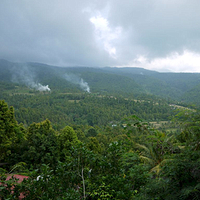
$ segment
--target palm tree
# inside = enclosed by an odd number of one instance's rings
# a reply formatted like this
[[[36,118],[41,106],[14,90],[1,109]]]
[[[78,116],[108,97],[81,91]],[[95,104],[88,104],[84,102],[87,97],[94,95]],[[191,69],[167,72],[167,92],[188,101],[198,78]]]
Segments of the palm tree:
[[[168,153],[169,154],[172,154],[175,148],[174,147],[171,142],[169,141],[173,139],[173,136],[169,136],[161,133],[159,131],[159,135],[162,137],[158,139],[158,136],[152,136],[150,137],[156,139],[156,142],[152,143],[147,143],[146,145],[140,144],[137,143],[136,146],[139,150],[140,148],[140,157],[142,161],[150,166],[150,172],[153,172],[157,174],[158,175],[161,169],[161,165],[162,166],[167,162],[169,162],[173,160],[172,158],[167,158]]]

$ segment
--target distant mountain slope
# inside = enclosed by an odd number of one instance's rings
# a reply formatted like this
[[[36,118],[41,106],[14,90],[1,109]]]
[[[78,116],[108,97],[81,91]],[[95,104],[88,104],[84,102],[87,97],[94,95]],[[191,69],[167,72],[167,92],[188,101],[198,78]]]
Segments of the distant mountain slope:
[[[51,66],[43,64],[37,63],[12,63],[4,60],[0,60],[0,71],[2,75],[0,77],[2,81],[12,82],[25,85],[32,85],[28,83],[30,82],[39,83],[43,85],[47,85],[53,90],[64,92],[73,92],[81,91],[81,80],[85,84],[89,84],[88,86],[91,88],[92,92],[121,93],[129,93],[140,94],[145,92],[142,87],[138,84],[132,79],[128,77],[117,74],[109,74],[104,70],[99,68],[77,67],[61,67]]]
[[[82,77],[88,82],[91,87],[92,91],[97,92],[101,91],[119,93],[131,93],[136,94],[145,93],[145,91],[142,86],[138,84],[132,79],[131,78],[119,75],[112,74],[108,74],[104,72],[95,73],[90,71],[91,72],[86,72],[82,73]]]
[[[129,93],[134,95],[145,94],[156,95],[165,98],[169,98],[180,101],[183,101],[200,105],[199,99],[200,83],[200,73],[161,73],[140,68],[116,68],[106,67],[102,68],[80,67],[63,67],[51,66],[39,63],[15,63],[4,60],[0,60],[0,82],[12,82],[29,86],[27,82],[31,81],[37,84],[48,85],[52,91],[65,92],[80,92],[84,90],[86,91],[84,87],[90,87],[91,92],[95,92],[115,94],[122,94]]]
[[[183,99],[182,97],[186,92],[191,90],[200,84],[200,74],[198,73],[161,73],[140,68],[112,68],[106,67],[108,68],[104,68],[109,71],[109,73],[120,74],[132,78],[137,83],[142,86],[144,90],[148,93],[160,96],[167,98],[168,97],[179,101]],[[189,97],[192,101],[194,96],[194,102],[196,102],[195,97],[196,95]]]
[[[181,98],[181,100],[187,103],[192,103],[196,105],[200,105],[200,84],[197,85],[190,90],[184,93],[184,94]]]
[[[10,70],[13,66],[14,64],[5,60],[0,60],[0,79],[1,81],[5,81],[10,82],[10,81],[12,77],[11,71]]]
[[[155,74],[152,76],[166,82],[169,86],[174,87],[184,92],[191,89],[200,83],[200,74],[198,73],[158,73],[160,74]]]

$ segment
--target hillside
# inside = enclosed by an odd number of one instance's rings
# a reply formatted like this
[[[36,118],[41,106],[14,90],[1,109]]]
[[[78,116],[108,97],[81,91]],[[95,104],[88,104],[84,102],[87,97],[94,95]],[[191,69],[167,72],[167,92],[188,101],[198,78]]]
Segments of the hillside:
[[[111,199],[184,199],[181,185],[184,181],[185,199],[194,199],[192,194],[199,195],[199,165],[200,145],[199,134],[199,124],[200,119],[198,109],[189,107],[185,102],[199,104],[198,97],[200,85],[198,81],[198,74],[164,74],[136,68],[103,68],[69,67],[65,68],[35,63],[20,64],[2,61],[0,65],[0,135],[1,141],[0,145],[1,179],[2,186],[0,192],[0,198],[14,199],[18,196],[21,191],[28,199],[36,199],[41,196],[47,199],[101,199],[105,197]],[[30,178],[16,186],[16,180],[5,181],[7,176],[11,171],[15,174],[23,173]],[[178,102],[177,99],[184,102]]]
[[[119,74],[132,78],[135,82],[142,86],[144,90],[148,93],[160,96],[166,98],[170,98],[175,100],[180,101],[184,100],[184,94],[196,87],[200,84],[200,74],[198,73],[161,73],[140,68],[135,68],[131,67],[133,68],[106,68],[110,73]],[[193,97],[192,95],[190,99],[190,102],[193,102]],[[198,102],[199,105],[198,99],[194,99],[194,102]]]
[[[92,93],[96,93],[118,95],[134,95],[135,97],[143,95],[155,95],[160,97],[193,104],[194,103],[199,106],[200,102],[196,91],[198,92],[200,85],[200,74],[196,73],[161,73],[140,68],[113,68],[109,67],[101,68],[77,67],[61,67],[53,66],[37,63],[14,63],[3,60],[0,60],[0,79],[2,82],[13,83],[23,85],[36,90],[39,88],[45,90],[48,86],[52,92],[56,91],[61,93],[72,92],[90,91]]]

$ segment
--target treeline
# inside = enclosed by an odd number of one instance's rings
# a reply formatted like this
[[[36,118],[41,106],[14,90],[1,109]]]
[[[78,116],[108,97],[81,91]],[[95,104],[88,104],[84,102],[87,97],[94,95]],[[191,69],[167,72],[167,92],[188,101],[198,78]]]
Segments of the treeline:
[[[26,127],[16,121],[13,107],[9,107],[5,101],[0,101],[0,163],[8,163],[0,168],[1,174],[1,186],[0,195],[1,199],[17,199],[20,193],[24,194],[26,199],[104,199],[125,199],[129,200],[134,199],[166,199],[173,199],[188,200],[200,198],[200,136],[199,132],[200,122],[200,117],[199,112],[190,113],[187,111],[181,114],[177,115],[179,121],[182,119],[179,131],[174,134],[167,134],[150,128],[147,123],[134,115],[123,120],[124,128],[118,125],[112,126],[108,126],[103,129],[86,125],[68,125],[57,131],[52,127],[51,123],[48,119],[38,123],[33,123]],[[29,176],[29,180],[24,180],[21,184],[17,184],[14,177],[13,180],[5,181],[7,173],[19,172],[24,172]]]
[[[119,68],[109,67],[101,68],[79,67],[61,67],[51,66],[39,63],[14,63],[4,60],[0,60],[0,79],[4,85],[4,83],[10,83],[10,87],[13,83],[30,86],[29,80],[35,83],[40,83],[43,85],[49,85],[52,91],[67,92],[80,92],[84,90],[80,86],[80,80],[82,79],[89,86],[92,93],[110,94],[114,95],[118,94],[129,95],[127,94],[142,95],[140,94],[149,95],[155,95],[165,99],[169,98],[175,101],[181,101],[190,104],[200,105],[199,99],[200,77],[200,73],[161,73],[140,68],[131,67],[125,68]],[[70,78],[66,80],[66,74]],[[2,93],[2,87],[0,90]]]
[[[163,100],[153,97],[149,98],[141,97],[140,100],[131,96],[127,98],[120,96],[103,95],[82,93],[54,93],[49,94],[33,93],[29,95],[27,94],[16,94],[12,93],[6,94],[0,94],[0,98],[5,99],[10,106],[14,106],[15,110],[15,115],[18,122],[28,126],[29,125],[34,122],[39,122],[45,120],[47,117],[52,123],[53,126],[57,131],[67,125],[75,125],[106,126],[115,122],[123,121],[122,119],[133,114],[145,120],[151,121],[162,120],[169,120],[169,117],[174,114],[174,109],[170,107],[167,101]]]

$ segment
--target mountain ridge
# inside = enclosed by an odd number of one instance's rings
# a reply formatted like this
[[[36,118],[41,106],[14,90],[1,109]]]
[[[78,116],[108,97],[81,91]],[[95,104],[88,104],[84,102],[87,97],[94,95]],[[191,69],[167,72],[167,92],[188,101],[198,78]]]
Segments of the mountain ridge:
[[[0,80],[4,82],[12,82],[20,84],[25,84],[28,79],[32,81],[46,85],[49,85],[52,90],[56,90],[64,92],[71,91],[81,91],[81,80],[84,84],[88,84],[92,92],[115,93],[119,94],[121,93],[126,94],[130,93],[135,95],[146,94],[155,95],[164,98],[169,98],[178,101],[183,101],[187,103],[193,103],[200,105],[199,99],[200,77],[200,73],[181,73],[165,72],[167,73],[153,71],[142,68],[126,67],[125,68],[111,67],[98,68],[92,67],[78,67],[80,66],[72,67],[68,66],[66,67],[54,66],[41,63],[32,62],[24,63],[20,63],[10,62],[6,60],[0,59]],[[17,81],[12,80],[14,76]],[[66,77],[67,74],[68,80]]]

